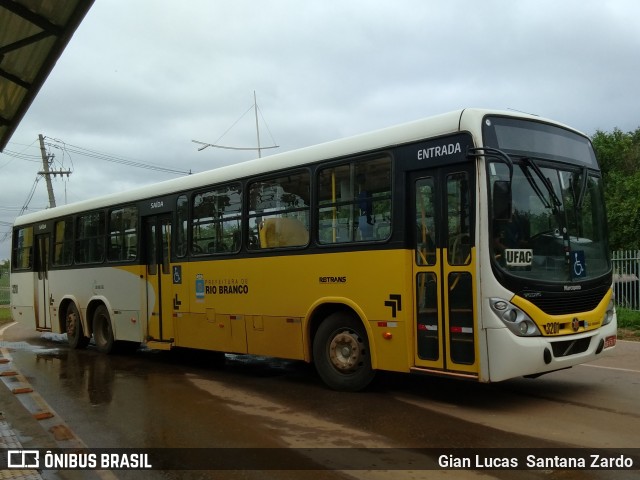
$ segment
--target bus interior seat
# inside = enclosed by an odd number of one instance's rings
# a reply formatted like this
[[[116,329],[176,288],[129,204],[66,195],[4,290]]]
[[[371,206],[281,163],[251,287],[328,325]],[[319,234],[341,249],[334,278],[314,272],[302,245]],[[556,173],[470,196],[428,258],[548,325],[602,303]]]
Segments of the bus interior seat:
[[[305,225],[299,220],[293,218],[284,217],[272,218],[264,220],[260,226],[259,237],[260,235],[260,248],[270,248],[292,246],[302,246],[307,245],[309,238],[309,233]]]

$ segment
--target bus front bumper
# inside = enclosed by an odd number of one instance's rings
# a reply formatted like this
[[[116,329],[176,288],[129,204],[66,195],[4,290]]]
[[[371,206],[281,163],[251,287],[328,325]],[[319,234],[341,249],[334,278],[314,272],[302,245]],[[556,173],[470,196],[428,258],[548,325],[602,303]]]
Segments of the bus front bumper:
[[[518,337],[506,328],[492,329],[487,329],[487,347],[489,363],[489,376],[482,381],[495,382],[522,376],[535,376],[546,373],[567,368],[597,359],[605,353],[612,350],[616,343],[617,323],[615,316],[612,322],[595,330],[577,334],[551,337]]]

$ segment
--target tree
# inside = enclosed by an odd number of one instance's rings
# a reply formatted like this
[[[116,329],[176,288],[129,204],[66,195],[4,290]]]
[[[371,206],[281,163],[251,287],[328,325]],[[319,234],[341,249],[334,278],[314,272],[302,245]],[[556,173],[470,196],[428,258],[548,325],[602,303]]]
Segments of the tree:
[[[608,216],[610,246],[611,250],[631,250],[640,249],[640,127],[633,132],[625,133],[616,128],[612,133],[597,131],[591,139],[602,170],[605,188],[605,198]]]

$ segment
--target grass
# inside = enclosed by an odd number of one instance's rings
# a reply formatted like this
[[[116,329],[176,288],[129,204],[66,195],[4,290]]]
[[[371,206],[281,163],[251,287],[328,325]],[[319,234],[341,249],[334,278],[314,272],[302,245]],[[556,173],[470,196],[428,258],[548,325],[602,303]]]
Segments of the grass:
[[[622,308],[617,308],[618,332],[618,338],[628,340],[640,341],[640,312],[638,311],[630,310]]]
[[[11,322],[12,321],[10,308],[4,306],[0,306],[0,326]]]

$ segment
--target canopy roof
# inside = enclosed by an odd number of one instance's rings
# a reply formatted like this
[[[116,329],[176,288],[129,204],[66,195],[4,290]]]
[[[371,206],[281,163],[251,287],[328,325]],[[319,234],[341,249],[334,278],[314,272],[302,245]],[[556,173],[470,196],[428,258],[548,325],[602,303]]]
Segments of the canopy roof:
[[[3,150],[53,68],[74,33],[86,14],[93,4],[94,0],[0,0],[0,151]]]

